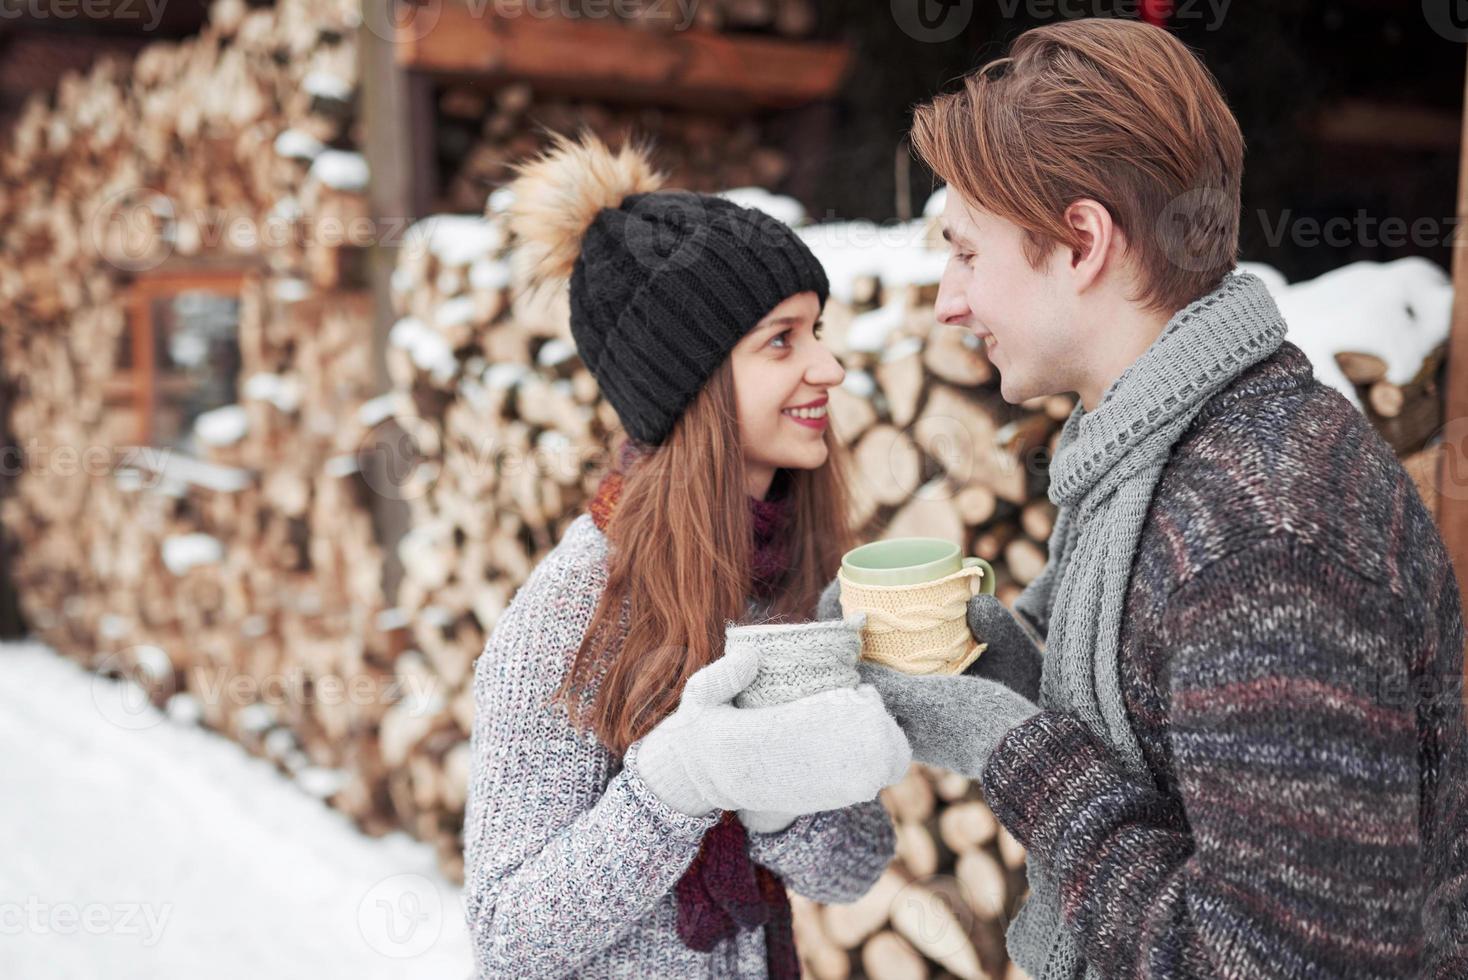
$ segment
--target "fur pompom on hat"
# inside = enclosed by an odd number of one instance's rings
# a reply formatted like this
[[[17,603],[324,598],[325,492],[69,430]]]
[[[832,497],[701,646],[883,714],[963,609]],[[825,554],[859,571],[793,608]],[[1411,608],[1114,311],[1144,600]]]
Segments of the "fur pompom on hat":
[[[664,177],[653,168],[644,148],[629,144],[614,152],[594,136],[583,134],[578,140],[556,135],[548,151],[517,168],[508,211],[509,228],[530,269],[532,287],[554,287],[569,281],[572,334],[581,357],[631,436],[651,446],[663,443],[689,405],[740,339],[780,302],[801,292],[814,291],[823,306],[830,290],[825,272],[803,241],[781,220],[717,196],[663,189]]]

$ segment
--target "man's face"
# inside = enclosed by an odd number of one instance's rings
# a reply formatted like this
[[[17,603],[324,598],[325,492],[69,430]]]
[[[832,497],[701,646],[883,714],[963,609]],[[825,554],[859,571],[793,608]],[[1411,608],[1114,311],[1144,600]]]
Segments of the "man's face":
[[[1085,348],[1077,322],[1075,297],[1063,272],[1069,251],[1058,247],[1052,250],[1038,269],[1032,268],[1023,251],[1024,231],[1008,220],[966,204],[951,186],[941,218],[951,254],[941,280],[935,313],[939,322],[968,328],[985,342],[989,358],[999,372],[1001,395],[1013,405],[1035,397],[1077,390],[1074,361]]]

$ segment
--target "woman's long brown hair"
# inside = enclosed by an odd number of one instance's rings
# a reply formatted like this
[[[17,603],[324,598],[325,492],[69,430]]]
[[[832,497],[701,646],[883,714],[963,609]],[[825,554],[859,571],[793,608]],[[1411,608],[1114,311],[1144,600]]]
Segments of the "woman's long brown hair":
[[[723,655],[725,624],[744,620],[750,595],[752,531],[731,364],[727,358],[655,453],[637,462],[627,474],[606,532],[610,548],[607,586],[555,700],[565,703],[577,729],[590,729],[618,755],[675,709],[688,676]],[[789,470],[792,516],[785,529],[790,538],[791,560],[767,619],[795,623],[813,618],[816,601],[854,541],[849,521],[845,452],[828,427],[824,438],[830,455],[818,470]]]

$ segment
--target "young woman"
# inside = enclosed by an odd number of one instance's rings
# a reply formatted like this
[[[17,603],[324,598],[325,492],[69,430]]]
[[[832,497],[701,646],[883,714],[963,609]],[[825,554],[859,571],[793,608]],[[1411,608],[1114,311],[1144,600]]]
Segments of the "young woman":
[[[844,371],[817,338],[827,279],[813,255],[782,222],[719,198],[665,190],[639,150],[558,139],[549,153],[523,167],[513,187],[511,226],[533,284],[569,284],[572,331],[582,357],[627,433],[592,502],[515,595],[476,666],[473,765],[466,814],[466,909],[480,977],[799,977],[785,886],[820,901],[846,902],[863,894],[893,857],[893,832],[877,792],[907,771],[911,749],[869,684],[758,708],[736,709],[731,700],[754,676],[759,657],[744,646],[724,657],[725,632],[753,622],[782,624],[805,649],[859,644],[856,620],[809,621],[850,540],[845,494],[822,406]]]

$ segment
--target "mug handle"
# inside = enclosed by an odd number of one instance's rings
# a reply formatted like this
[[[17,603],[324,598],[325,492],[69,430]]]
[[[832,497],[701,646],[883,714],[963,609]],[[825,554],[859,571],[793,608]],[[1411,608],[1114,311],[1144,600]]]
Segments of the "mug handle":
[[[964,568],[982,567],[980,594],[994,595],[997,587],[994,570],[989,562],[977,557],[964,557],[962,563]]]

